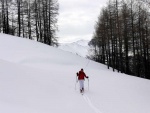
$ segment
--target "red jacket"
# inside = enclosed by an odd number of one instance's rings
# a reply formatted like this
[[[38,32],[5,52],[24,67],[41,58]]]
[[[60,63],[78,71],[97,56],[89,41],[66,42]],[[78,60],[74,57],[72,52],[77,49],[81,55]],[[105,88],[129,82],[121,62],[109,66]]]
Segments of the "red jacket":
[[[77,72],[78,80],[84,80],[84,77],[87,77],[85,73],[81,71],[80,70],[78,74]]]

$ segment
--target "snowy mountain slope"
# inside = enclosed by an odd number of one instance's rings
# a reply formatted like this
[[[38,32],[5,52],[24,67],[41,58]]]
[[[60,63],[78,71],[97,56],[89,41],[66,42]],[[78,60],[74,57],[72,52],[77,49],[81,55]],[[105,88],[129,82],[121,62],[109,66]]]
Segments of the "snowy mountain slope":
[[[14,37],[8,35],[0,34],[0,49],[1,53],[0,58],[0,113],[149,113],[150,111],[149,104],[150,106],[150,81],[148,80],[142,79],[135,77],[125,75],[107,70],[106,66],[88,60],[78,56],[61,50],[56,48],[50,47],[46,45],[26,39]],[[89,92],[88,89],[88,82],[89,81],[85,80],[85,93],[82,97],[79,92],[78,85],[80,84],[75,84],[76,78],[76,73],[80,68],[84,68],[86,74],[90,77],[89,86]]]
[[[1,92],[0,97],[0,112],[3,113],[47,113],[51,112],[54,113],[58,113],[62,112],[69,113],[73,110],[75,112],[79,112],[79,110],[78,109],[83,109],[81,108],[84,107],[88,108],[84,110],[84,112],[91,113],[92,111],[84,102],[82,99],[80,102],[80,104],[78,104],[78,99],[76,98],[82,98],[76,93],[75,95],[74,87],[68,85],[66,81],[69,81],[70,77],[67,78],[66,76],[61,74],[63,72],[61,71],[55,71],[55,72],[39,70],[26,67],[16,64],[14,64],[9,62],[1,61],[1,74],[0,87],[1,85],[0,92]],[[80,106],[81,103],[83,106]],[[78,107],[78,108],[77,110],[76,107]]]
[[[85,57],[88,55],[88,51],[89,47],[88,44],[89,40],[79,40],[79,41],[71,43],[61,43],[59,47],[61,49],[65,51],[66,51],[76,54],[80,56]]]

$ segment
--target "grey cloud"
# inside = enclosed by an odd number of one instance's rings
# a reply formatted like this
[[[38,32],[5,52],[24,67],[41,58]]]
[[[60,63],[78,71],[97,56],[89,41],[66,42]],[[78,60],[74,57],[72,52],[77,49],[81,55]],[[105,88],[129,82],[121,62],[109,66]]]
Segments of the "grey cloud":
[[[90,36],[90,37],[88,38],[92,38],[91,35],[92,36],[94,29],[95,21],[96,23],[100,10],[101,7],[106,4],[106,0],[59,0],[60,8],[59,14],[58,23],[59,30],[58,35],[60,38],[61,41],[63,37],[67,39],[67,37],[74,39],[77,37],[78,38],[82,38]]]

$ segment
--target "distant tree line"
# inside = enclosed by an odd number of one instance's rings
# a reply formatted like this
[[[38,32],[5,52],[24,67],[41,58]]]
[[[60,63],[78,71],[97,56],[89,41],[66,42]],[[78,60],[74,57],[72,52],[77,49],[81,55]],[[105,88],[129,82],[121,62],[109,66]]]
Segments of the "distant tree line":
[[[104,64],[107,65],[108,69],[112,66],[113,71],[117,70],[118,72],[125,73],[131,75],[148,79],[150,79],[150,16],[149,3],[143,2],[140,0],[134,1],[136,0],[113,0],[108,3],[107,7],[103,8],[99,16],[95,26],[95,31],[92,40],[88,43],[91,47],[91,53],[90,58],[96,61]]]
[[[57,18],[59,6],[57,0],[0,0],[0,32],[3,33],[30,39],[33,40],[34,40],[50,45],[54,46],[58,44],[57,41],[56,33],[57,29]]]

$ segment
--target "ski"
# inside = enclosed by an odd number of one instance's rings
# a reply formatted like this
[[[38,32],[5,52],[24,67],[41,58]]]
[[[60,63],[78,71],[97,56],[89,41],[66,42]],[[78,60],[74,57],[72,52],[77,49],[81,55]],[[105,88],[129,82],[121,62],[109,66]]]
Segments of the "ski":
[[[82,91],[81,94],[82,96],[84,93],[84,91]]]

